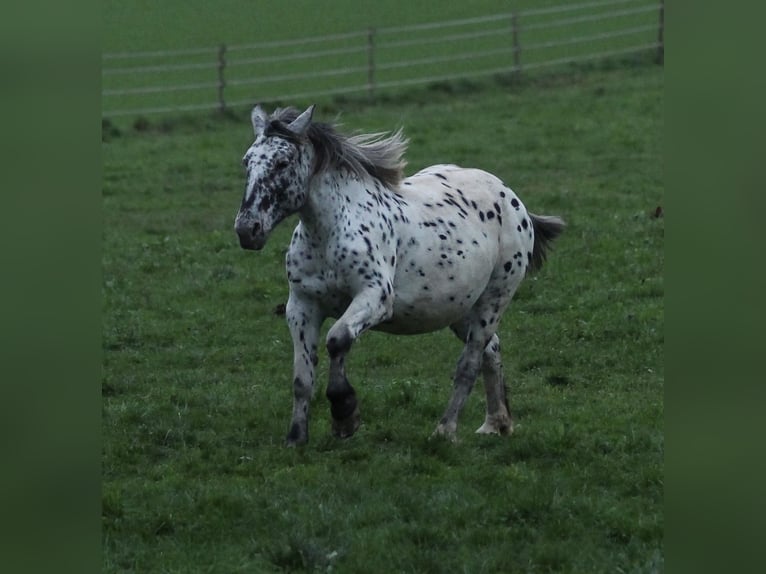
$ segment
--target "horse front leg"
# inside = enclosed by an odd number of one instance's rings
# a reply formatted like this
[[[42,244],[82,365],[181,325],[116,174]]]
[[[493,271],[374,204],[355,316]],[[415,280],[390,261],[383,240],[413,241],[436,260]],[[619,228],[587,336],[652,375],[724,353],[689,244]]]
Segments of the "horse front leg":
[[[345,371],[345,359],[354,341],[366,330],[391,317],[393,310],[393,298],[391,284],[387,283],[383,289],[370,288],[357,295],[352,301],[346,311],[328,332],[327,347],[331,363],[326,395],[331,404],[332,428],[334,435],[340,438],[347,438],[353,435],[359,428],[361,421],[355,390],[348,380]]]
[[[353,435],[359,428],[361,421],[355,390],[346,377],[344,361],[347,353],[335,348],[330,354],[330,369],[329,380],[326,395],[331,404],[332,431],[335,436],[341,438],[347,438]],[[327,345],[329,350],[332,345]]]
[[[293,446],[304,444],[308,442],[308,428],[310,404],[315,382],[315,369],[318,361],[317,346],[321,325],[324,318],[317,305],[309,301],[305,301],[291,293],[286,308],[286,316],[294,348],[293,381],[293,404],[291,424],[286,439],[286,445]]]

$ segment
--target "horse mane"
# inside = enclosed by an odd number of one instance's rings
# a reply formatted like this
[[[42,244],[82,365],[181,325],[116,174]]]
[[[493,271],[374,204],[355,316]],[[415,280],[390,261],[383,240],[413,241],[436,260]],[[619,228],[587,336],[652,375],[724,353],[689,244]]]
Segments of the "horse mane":
[[[408,141],[404,136],[401,128],[389,135],[383,132],[379,133],[350,135],[339,133],[334,124],[311,121],[307,134],[308,139],[313,146],[316,154],[315,174],[330,169],[346,168],[359,177],[369,174],[391,189],[397,187],[403,178],[403,173],[406,162],[403,157],[406,150]],[[265,130],[265,135],[277,135],[295,141],[298,137],[286,128],[300,113],[293,107],[275,109]]]

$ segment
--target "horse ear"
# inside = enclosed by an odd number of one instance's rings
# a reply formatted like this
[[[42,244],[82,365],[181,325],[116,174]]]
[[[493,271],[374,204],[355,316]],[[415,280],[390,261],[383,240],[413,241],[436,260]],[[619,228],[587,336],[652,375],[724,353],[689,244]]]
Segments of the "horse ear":
[[[311,105],[286,127],[287,129],[299,136],[304,136],[306,133],[311,122],[315,106],[316,105]]]
[[[265,128],[266,124],[268,120],[268,114],[262,109],[260,105],[256,105],[253,109],[251,113],[251,120],[256,137],[260,135]]]

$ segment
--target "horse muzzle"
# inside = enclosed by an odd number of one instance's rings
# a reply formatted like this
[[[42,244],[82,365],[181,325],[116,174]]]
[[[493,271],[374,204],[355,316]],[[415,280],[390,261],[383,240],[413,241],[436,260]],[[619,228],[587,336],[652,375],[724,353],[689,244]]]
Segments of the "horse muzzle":
[[[263,230],[263,226],[257,222],[251,222],[243,221],[237,218],[235,225],[235,230],[239,239],[240,245],[243,249],[252,250],[258,250],[262,249],[266,242],[266,235]]]

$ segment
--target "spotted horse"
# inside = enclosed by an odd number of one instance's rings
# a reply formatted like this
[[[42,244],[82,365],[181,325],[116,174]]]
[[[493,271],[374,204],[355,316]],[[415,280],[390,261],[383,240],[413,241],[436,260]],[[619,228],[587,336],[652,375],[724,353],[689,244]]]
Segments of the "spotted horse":
[[[347,379],[344,363],[354,341],[369,328],[397,334],[425,333],[448,327],[465,343],[455,371],[452,396],[433,434],[455,439],[459,415],[480,372],[486,389],[486,418],[477,433],[509,434],[514,429],[502,369],[497,325],[526,273],[541,268],[552,241],[565,229],[561,217],[530,214],[516,194],[499,179],[486,171],[436,164],[404,179],[406,141],[401,129],[391,134],[345,135],[335,125],[313,121],[314,105],[300,113],[293,108],[278,109],[269,115],[257,105],[250,116],[256,138],[243,157],[247,184],[234,226],[242,248],[260,251],[274,227],[292,213],[300,215],[285,259],[290,292],[285,312],[294,347],[293,401],[292,418],[286,440],[291,447],[309,441],[309,411],[315,383],[320,328],[325,318],[336,318],[325,339],[331,362],[326,395],[330,402],[333,434],[349,438],[361,426],[356,392]]]

